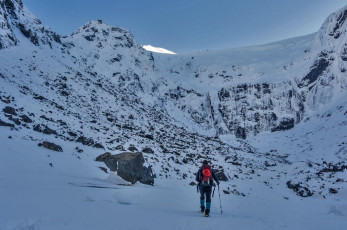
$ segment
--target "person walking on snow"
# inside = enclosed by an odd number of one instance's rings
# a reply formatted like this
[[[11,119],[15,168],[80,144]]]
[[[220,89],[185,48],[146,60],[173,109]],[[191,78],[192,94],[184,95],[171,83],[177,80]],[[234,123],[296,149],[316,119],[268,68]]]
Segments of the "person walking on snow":
[[[202,165],[198,171],[197,175],[196,176],[196,180],[198,183],[198,187],[200,191],[201,196],[200,197],[200,203],[201,211],[203,214],[204,212],[206,217],[208,217],[210,212],[211,202],[212,186],[215,186],[214,181],[216,182],[219,187],[219,181],[210,165],[209,165],[207,160],[204,160]],[[206,208],[205,205],[205,195],[206,197]]]

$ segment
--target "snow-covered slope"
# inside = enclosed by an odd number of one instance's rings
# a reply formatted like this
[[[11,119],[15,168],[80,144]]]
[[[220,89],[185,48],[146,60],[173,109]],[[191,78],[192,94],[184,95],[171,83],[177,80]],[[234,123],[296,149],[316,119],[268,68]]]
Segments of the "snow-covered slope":
[[[347,8],[344,8],[329,17],[317,33],[306,36],[260,46],[217,51],[208,51],[186,55],[178,55],[167,57],[160,57],[157,66],[175,86],[170,89],[170,107],[172,103],[198,126],[217,134],[232,134],[244,138],[266,131],[273,131],[291,128],[302,121],[303,117],[325,105],[346,95],[346,63],[345,52],[346,38],[345,33],[347,24],[345,16]],[[332,31],[336,32],[340,36],[335,36]],[[176,89],[177,84],[180,88]]]
[[[60,43],[60,36],[54,32],[50,30],[50,28],[43,26],[40,20],[35,17],[23,4],[20,0],[0,0],[0,26],[1,30],[0,35],[0,49],[2,49],[17,45],[24,40],[28,40],[36,46],[48,46],[52,48],[53,43]],[[26,39],[22,39],[25,37]]]
[[[123,186],[124,182],[112,173],[107,175],[96,167],[88,153],[92,148],[80,146],[86,151],[79,158],[75,149],[76,144],[64,143],[64,153],[53,152],[49,150],[37,148],[34,142],[25,141],[8,129],[2,131],[0,142],[2,150],[0,157],[1,172],[0,176],[1,184],[0,228],[6,230],[35,229],[66,229],[70,230],[101,229],[109,230],[117,228],[126,230],[135,229],[215,229],[227,229],[231,227],[239,229],[313,229],[319,230],[332,229],[339,229],[346,224],[347,205],[346,200],[346,190],[340,191],[331,198],[312,197],[306,199],[296,196],[284,186],[273,183],[270,175],[261,172],[261,176],[253,175],[254,179],[243,180],[235,178],[233,182],[238,190],[249,186],[253,189],[245,192],[245,197],[234,194],[229,195],[222,192],[221,197],[223,214],[221,215],[217,189],[212,200],[212,210],[210,218],[204,218],[199,211],[199,196],[196,192],[196,188],[188,185],[186,181],[182,182],[175,180],[157,180],[155,187],[137,184],[133,186]],[[8,139],[7,135],[11,135],[12,139]]]
[[[91,21],[76,30],[71,36],[61,37],[46,27],[26,9],[20,0],[0,0],[0,130],[1,134],[0,173],[1,188],[0,229],[92,229],[102,226],[106,229],[113,229],[117,222],[121,229],[157,228],[208,229],[215,227],[226,229],[232,224],[241,229],[290,229],[303,227],[315,229],[337,228],[345,223],[346,207],[346,119],[347,113],[346,80],[346,18],[347,6],[329,17],[317,33],[261,46],[178,55],[152,53],[142,48],[128,30],[110,26],[101,21]],[[97,156],[107,151],[114,154],[135,149],[143,152],[147,167],[151,166],[156,176],[154,187],[137,184],[124,187],[125,182],[112,172],[106,173],[99,168],[106,165],[94,161]],[[215,221],[203,223],[195,209],[198,205],[198,195],[191,183],[202,159],[208,159],[224,178],[221,187],[224,215],[218,216],[218,198],[214,198],[212,216],[216,217]],[[62,152],[56,152],[42,148],[44,142],[51,142],[61,147]],[[115,224],[105,212],[119,217]],[[134,215],[141,220],[133,222]],[[318,219],[315,223],[310,223],[312,218]],[[23,208],[15,209],[19,203]]]

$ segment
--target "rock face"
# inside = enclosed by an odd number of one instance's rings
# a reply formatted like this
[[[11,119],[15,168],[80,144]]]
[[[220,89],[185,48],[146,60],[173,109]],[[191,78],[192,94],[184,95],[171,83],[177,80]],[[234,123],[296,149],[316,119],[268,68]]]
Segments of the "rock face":
[[[281,82],[283,83],[269,84],[265,83],[259,84],[244,84],[229,88],[224,88],[220,91],[218,96],[219,98],[218,110],[222,117],[223,122],[226,124],[227,129],[237,137],[244,139],[248,136],[252,136],[264,131],[278,131],[293,128],[295,124],[300,122],[304,113],[304,107],[302,97],[293,88],[291,82]]]
[[[190,113],[194,122],[209,129],[213,128],[216,129],[216,135],[228,134],[230,133],[241,139],[245,139],[250,136],[253,136],[265,131],[279,131],[293,128],[295,124],[299,123],[303,118],[305,111],[304,101],[301,95],[297,91],[290,80],[285,82],[273,83],[240,84],[235,86],[221,88],[217,93],[210,93],[206,96],[192,91],[183,91],[181,87],[170,93],[170,100],[173,100],[176,106],[181,108],[182,112]],[[195,101],[202,106],[196,107],[192,107],[189,101]]]
[[[59,152],[63,152],[63,151],[62,147],[53,143],[44,141],[41,145],[46,148],[51,150]]]
[[[3,112],[9,114],[17,116],[15,115],[17,115],[15,109],[13,107],[7,106],[3,109]]]
[[[14,125],[15,124],[12,124],[5,122],[0,119],[0,126],[3,126],[12,127],[13,129]]]
[[[313,195],[312,191],[311,191],[307,188],[302,186],[300,183],[294,184],[290,181],[289,181],[285,184],[287,184],[288,188],[293,190],[298,196],[304,197],[308,197]]]
[[[41,21],[29,12],[23,4],[21,0],[4,0],[0,2],[0,50],[3,49],[18,45],[20,43],[20,39],[18,39],[18,35],[14,31],[19,30],[22,34],[25,37],[35,46],[46,45],[51,48],[53,44],[61,44],[60,36],[46,27],[41,24]]]
[[[0,27],[1,31],[0,36],[0,50],[3,49],[16,45],[18,41],[15,37],[15,36],[11,27],[7,19],[8,15],[9,14],[14,12],[14,4],[10,1],[5,1],[1,2],[0,0]]]
[[[273,46],[283,47],[283,43],[261,46],[265,50],[272,50],[271,56],[254,49],[236,49],[223,57],[226,62],[222,64],[221,55],[216,62],[212,57],[218,53],[201,53],[192,55],[177,61],[177,64],[169,69],[167,75],[171,74],[173,78],[183,75],[185,80],[179,86],[173,87],[167,91],[166,96],[169,106],[175,105],[185,117],[198,127],[212,132],[217,136],[227,134],[232,134],[241,139],[245,139],[263,132],[273,132],[291,129],[301,122],[312,110],[317,110],[323,105],[327,104],[344,93],[347,87],[346,71],[347,67],[347,6],[330,16],[315,35],[301,40],[294,40],[290,42],[300,54],[299,56],[288,49],[282,57],[283,52]],[[256,61],[251,61],[247,55],[247,61],[241,60],[244,54],[251,54]],[[186,79],[194,81],[197,85],[190,85],[186,83]],[[203,84],[210,82],[209,86],[198,84],[199,79]]]
[[[220,181],[228,181],[228,177],[225,175],[224,170],[214,170],[215,174]]]
[[[106,153],[99,156],[96,160],[99,161],[103,161],[106,165],[111,171],[116,171],[119,176],[125,180],[130,182],[134,184],[138,181],[143,184],[154,185],[154,178],[152,170],[150,167],[146,167],[143,165],[145,161],[141,152],[131,153],[133,152],[125,152],[115,155],[111,155],[110,153]]]
[[[99,155],[96,159],[96,161],[100,161],[101,162],[110,157],[111,157],[111,153],[107,152],[106,153]]]

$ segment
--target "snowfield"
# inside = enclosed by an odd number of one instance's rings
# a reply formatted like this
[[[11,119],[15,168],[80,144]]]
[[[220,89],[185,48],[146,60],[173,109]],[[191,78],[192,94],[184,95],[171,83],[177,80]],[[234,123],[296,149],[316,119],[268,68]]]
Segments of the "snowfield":
[[[211,217],[205,218],[199,211],[199,196],[195,186],[189,186],[186,181],[168,180],[156,180],[155,185],[151,186],[136,184],[131,186],[113,173],[106,174],[98,168],[102,164],[94,161],[89,154],[83,155],[80,160],[75,154],[73,146],[65,146],[64,152],[54,152],[43,148],[39,148],[32,142],[21,139],[16,135],[16,131],[1,128],[2,135],[0,141],[2,148],[0,159],[1,202],[0,215],[0,230],[39,229],[51,230],[58,229],[84,230],[89,229],[122,229],[126,230],[145,229],[264,229],[340,229],[346,225],[347,203],[347,189],[342,189],[339,193],[328,199],[323,199],[319,196],[314,196],[310,198],[303,198],[296,196],[282,184],[271,189],[261,181],[269,179],[265,174],[259,179],[244,181],[234,179],[231,183],[241,189],[251,187],[252,193],[243,196],[221,194],[223,212],[221,215],[220,210],[217,189],[212,200]],[[225,189],[225,183],[221,182],[221,189]],[[96,151],[91,148],[85,152]]]

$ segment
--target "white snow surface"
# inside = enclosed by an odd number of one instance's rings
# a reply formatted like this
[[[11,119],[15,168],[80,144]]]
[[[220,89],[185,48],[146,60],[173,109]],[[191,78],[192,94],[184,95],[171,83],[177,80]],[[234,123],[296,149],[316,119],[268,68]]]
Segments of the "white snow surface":
[[[100,229],[218,229],[249,229],[339,229],[346,224],[347,206],[347,189],[342,190],[332,199],[322,199],[317,196],[310,198],[304,198],[293,196],[291,191],[283,186],[274,186],[272,190],[262,182],[270,178],[264,173],[260,178],[248,181],[233,180],[232,184],[240,188],[250,187],[253,192],[245,197],[221,194],[221,199],[223,212],[221,215],[217,189],[212,200],[212,210],[210,218],[205,218],[199,211],[199,197],[194,186],[189,186],[186,181],[168,180],[156,180],[155,186],[136,184],[132,186],[126,186],[127,183],[114,174],[106,174],[97,167],[104,165],[93,161],[92,153],[93,149],[86,149],[85,153],[79,160],[73,145],[64,144],[64,152],[53,152],[49,150],[37,147],[35,143],[22,139],[16,132],[1,127],[0,143],[2,147],[0,158],[1,203],[0,210],[0,229],[5,230],[34,229],[69,229],[73,230]],[[226,188],[222,181],[221,190]],[[49,163],[53,164],[52,168]]]

